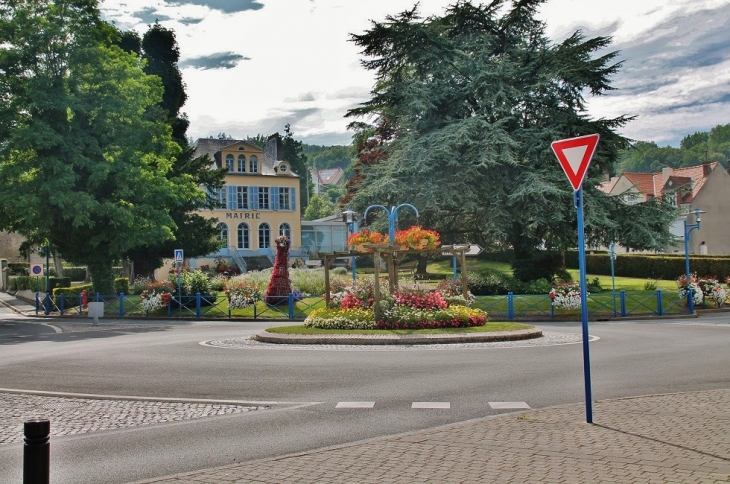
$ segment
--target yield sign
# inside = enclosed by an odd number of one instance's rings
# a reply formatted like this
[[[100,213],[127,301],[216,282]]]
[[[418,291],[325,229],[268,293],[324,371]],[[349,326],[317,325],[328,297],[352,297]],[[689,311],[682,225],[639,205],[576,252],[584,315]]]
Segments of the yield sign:
[[[575,191],[579,190],[584,178],[600,137],[598,133],[589,135],[561,140],[551,143],[551,147]]]

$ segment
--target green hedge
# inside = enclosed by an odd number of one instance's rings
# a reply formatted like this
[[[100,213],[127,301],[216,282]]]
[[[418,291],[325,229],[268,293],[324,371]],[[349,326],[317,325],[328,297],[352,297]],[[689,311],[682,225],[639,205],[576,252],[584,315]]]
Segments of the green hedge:
[[[25,275],[29,274],[29,263],[25,262],[12,262],[8,264],[8,268],[12,275]]]
[[[616,276],[625,277],[672,280],[685,273],[685,255],[667,254],[617,254],[614,263],[614,272]],[[690,255],[690,271],[700,276],[716,276],[723,282],[725,277],[730,276],[730,256],[710,256]],[[611,275],[611,261],[608,253],[588,253],[586,257],[586,272],[590,274]],[[566,251],[566,267],[578,269],[578,251]]]
[[[79,306],[81,291],[86,290],[89,296],[89,301],[93,301],[92,292],[92,284],[79,285],[71,287],[69,282],[69,286],[63,287],[58,287],[53,290],[52,294],[55,306],[58,306],[60,301],[60,296],[63,292],[64,298],[64,308],[76,307]]]
[[[125,277],[121,277],[114,280],[114,286],[115,294],[121,294],[119,293],[129,294],[129,279]]]
[[[45,292],[46,288],[46,282],[45,277],[31,276],[15,276],[9,278],[8,286],[10,291],[27,290]],[[67,277],[60,278],[50,277],[49,280],[51,290],[60,287],[66,287],[71,285],[71,280]]]

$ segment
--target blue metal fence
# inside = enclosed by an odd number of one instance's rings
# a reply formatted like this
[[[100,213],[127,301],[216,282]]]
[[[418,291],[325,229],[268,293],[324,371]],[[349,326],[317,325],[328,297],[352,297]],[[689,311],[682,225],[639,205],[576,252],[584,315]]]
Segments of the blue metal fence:
[[[139,297],[122,294],[111,296],[95,294],[88,300],[104,303],[105,316],[130,317],[169,317],[199,319],[205,318],[252,319],[284,319],[293,320],[304,319],[311,310],[325,306],[324,298],[303,298],[299,295],[291,294],[274,303],[259,302],[247,311],[230,310],[227,298],[215,295],[204,295],[184,296],[172,294],[169,303],[163,308],[149,310],[143,306]],[[650,294],[645,291],[627,292],[622,290],[618,292],[604,292],[588,295],[589,316],[594,319],[604,318],[655,315],[687,314],[693,308],[688,308],[687,299],[676,297],[674,292],[669,298],[660,290]],[[491,320],[551,319],[571,318],[580,315],[580,309],[556,309],[548,295],[517,295],[509,292],[507,295],[487,296],[476,296],[473,306],[487,312]],[[66,296],[62,293],[55,296],[36,293],[36,313],[57,313],[61,315],[84,315],[84,301],[81,295]],[[707,307],[706,302],[700,307]]]

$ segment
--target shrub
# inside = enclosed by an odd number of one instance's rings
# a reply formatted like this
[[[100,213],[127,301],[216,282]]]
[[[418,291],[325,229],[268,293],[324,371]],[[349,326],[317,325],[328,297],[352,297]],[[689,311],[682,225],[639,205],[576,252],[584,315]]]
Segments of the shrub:
[[[131,293],[137,295],[138,295],[149,285],[153,282],[152,278],[140,276],[136,276],[132,285]]]
[[[202,295],[212,295],[211,281],[206,274],[198,270],[186,271],[180,273],[180,289],[177,285],[178,277],[174,274],[170,276],[169,281],[176,287],[176,292],[181,290],[182,295],[189,296],[195,296],[198,292]]]
[[[338,308],[320,308],[311,312],[304,322],[304,326],[308,328],[335,329],[376,329],[373,311],[357,308],[344,309]]]
[[[30,290],[33,291],[45,292],[46,288],[46,282],[45,277],[31,276],[17,276],[9,279],[8,284],[10,291]],[[49,281],[51,292],[54,288],[63,287],[70,287],[71,283],[70,279],[66,277],[62,278],[50,277]]]
[[[81,281],[85,281],[87,276],[87,269],[84,267],[64,267],[63,271],[64,277],[68,277],[72,281],[76,282]]]
[[[514,285],[514,279],[497,270],[487,268],[475,273],[470,271],[467,275],[467,282],[471,292],[476,295],[487,295],[506,294],[510,291],[510,287]]]
[[[9,262],[8,265],[8,270],[10,271],[10,275],[29,275],[29,263],[25,262]]]
[[[546,279],[537,279],[539,280],[530,281],[521,285],[518,292],[522,294],[546,294],[550,292],[552,288],[552,284]]]
[[[603,289],[600,284],[600,279],[597,277],[587,283],[587,288],[589,292],[594,293],[598,293],[602,291]]]
[[[119,294],[121,293],[125,294],[129,294],[129,279],[125,277],[120,278],[116,278],[114,281],[114,286],[115,294]]]
[[[224,291],[224,289],[229,280],[229,279],[221,275],[217,274],[210,279],[211,287],[212,291],[217,292]],[[203,272],[208,273],[205,271],[201,268]]]
[[[62,293],[64,298],[63,302],[64,308],[78,307],[81,303],[81,293],[86,289],[88,296],[88,301],[94,301],[94,297],[92,294],[93,284],[86,284],[84,285],[80,285],[68,287],[59,287],[54,289],[52,293],[54,304],[60,307],[60,297]]]

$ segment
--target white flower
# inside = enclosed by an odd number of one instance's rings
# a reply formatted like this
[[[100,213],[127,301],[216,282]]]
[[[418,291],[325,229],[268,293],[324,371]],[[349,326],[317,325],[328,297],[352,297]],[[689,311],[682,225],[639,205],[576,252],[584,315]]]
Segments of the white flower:
[[[151,311],[160,308],[164,306],[161,293],[154,293],[146,298],[141,300],[141,306],[147,311]]]
[[[702,290],[695,282],[691,282],[688,287],[692,290],[693,296],[693,303],[696,305],[702,304],[704,295]],[[686,299],[688,295],[688,288],[680,287],[679,290],[679,294],[680,298]]]

